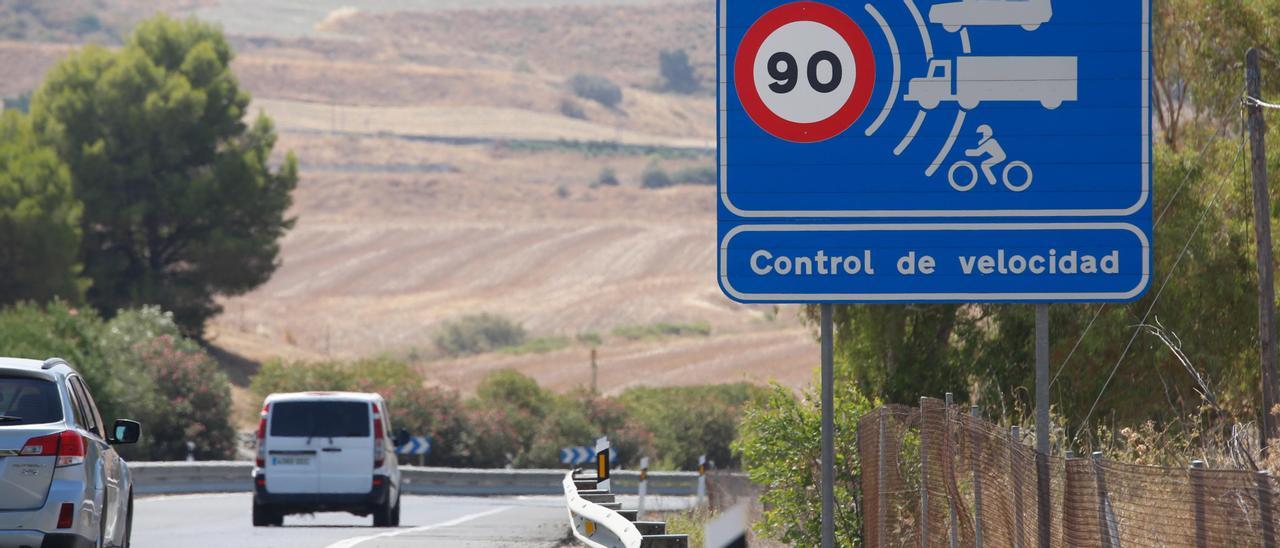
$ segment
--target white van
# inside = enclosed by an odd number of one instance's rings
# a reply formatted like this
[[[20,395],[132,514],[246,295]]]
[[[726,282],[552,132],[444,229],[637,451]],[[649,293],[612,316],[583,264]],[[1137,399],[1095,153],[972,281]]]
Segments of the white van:
[[[254,479],[253,522],[255,526],[282,525],[284,515],[333,511],[365,516],[372,514],[374,527],[399,526],[401,479],[394,447],[407,441],[408,433],[401,430],[394,441],[387,436],[391,430],[388,407],[380,395],[368,393],[326,392],[271,394],[265,399],[257,435],[258,444]]]

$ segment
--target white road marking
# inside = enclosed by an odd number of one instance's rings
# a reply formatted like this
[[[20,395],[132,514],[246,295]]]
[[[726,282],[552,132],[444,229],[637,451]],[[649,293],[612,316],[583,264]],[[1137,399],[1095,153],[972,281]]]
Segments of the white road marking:
[[[382,538],[386,538],[450,527],[510,510],[513,507],[500,507],[485,511],[463,516],[455,519],[430,525],[366,536],[347,539],[331,544],[325,548],[353,548],[362,543]]]

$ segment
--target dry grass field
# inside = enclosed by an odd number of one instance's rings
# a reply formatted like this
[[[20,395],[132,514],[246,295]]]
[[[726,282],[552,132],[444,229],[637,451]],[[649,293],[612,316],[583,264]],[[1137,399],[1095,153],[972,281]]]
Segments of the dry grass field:
[[[178,16],[198,16],[222,23],[238,52],[234,67],[243,86],[254,95],[253,111],[270,114],[281,134],[278,151],[293,150],[300,159],[302,176],[292,212],[298,223],[284,241],[280,268],[271,281],[246,295],[223,299],[224,311],[207,332],[241,385],[257,360],[348,358],[386,353],[415,359],[435,382],[470,391],[487,372],[512,366],[559,390],[588,382],[587,347],[578,342],[552,352],[443,359],[432,348],[431,338],[441,322],[474,312],[494,312],[522,323],[533,337],[602,333],[600,387],[611,392],[633,385],[775,380],[796,387],[808,384],[818,357],[812,334],[789,308],[739,306],[722,296],[715,283],[715,190],[711,185],[679,186],[658,190],[640,188],[642,173],[651,165],[670,172],[714,166],[714,2],[706,1],[495,0],[455,2],[380,0],[352,9],[333,1],[267,0],[172,1],[161,8]],[[0,62],[13,76],[0,80],[0,95],[13,96],[35,87],[49,67],[77,44],[0,41]],[[704,88],[687,95],[663,92],[657,63],[660,50],[686,49]],[[635,341],[606,336],[614,327],[660,323],[708,323],[711,335]],[[565,82],[576,73],[600,74],[621,86],[624,100],[614,108],[575,96]],[[593,184],[606,167],[618,173],[619,187]],[[117,9],[134,9],[134,0],[102,0]]]

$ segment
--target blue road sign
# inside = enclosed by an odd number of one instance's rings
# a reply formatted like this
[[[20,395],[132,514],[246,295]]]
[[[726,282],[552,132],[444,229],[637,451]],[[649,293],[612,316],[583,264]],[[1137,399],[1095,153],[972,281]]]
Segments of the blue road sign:
[[[429,453],[431,448],[431,443],[429,438],[424,436],[413,436],[406,444],[396,448],[397,455],[424,455]]]
[[[726,295],[743,302],[999,302],[1128,301],[1140,297],[1151,278],[1150,0],[925,0],[719,1],[719,280]]]
[[[560,462],[564,464],[574,465],[590,463],[594,461],[596,453],[593,447],[583,446],[574,446],[560,449]],[[616,450],[609,448],[609,458],[610,462],[616,461],[617,455]]]

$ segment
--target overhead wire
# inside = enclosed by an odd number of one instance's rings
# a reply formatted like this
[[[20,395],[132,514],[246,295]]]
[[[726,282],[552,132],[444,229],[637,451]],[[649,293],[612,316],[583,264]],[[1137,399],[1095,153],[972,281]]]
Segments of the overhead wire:
[[[1192,241],[1198,233],[1216,202],[1227,182],[1231,180],[1231,174],[1227,174],[1218,184],[1178,255],[1156,294],[1112,369],[1085,417],[1072,440],[1077,440],[1082,432],[1087,428],[1088,422],[1111,383],[1124,359],[1138,336],[1142,331],[1141,326],[1147,324],[1148,319],[1186,254]],[[1232,172],[1239,163],[1245,147],[1244,133],[1242,130],[1240,145],[1232,162]],[[1246,104],[1248,99],[1253,99],[1246,96]],[[1243,124],[1243,111],[1241,119]]]
[[[1054,385],[1078,349],[1096,321],[1107,306],[1107,303],[1101,303],[1067,355],[1057,369],[1050,382],[1050,387]],[[1158,226],[1168,212],[1174,202],[1188,183],[1194,171],[1188,171],[1153,222],[1153,229]],[[1225,133],[1225,128],[1211,135],[1196,157],[1203,157],[1208,150]]]

